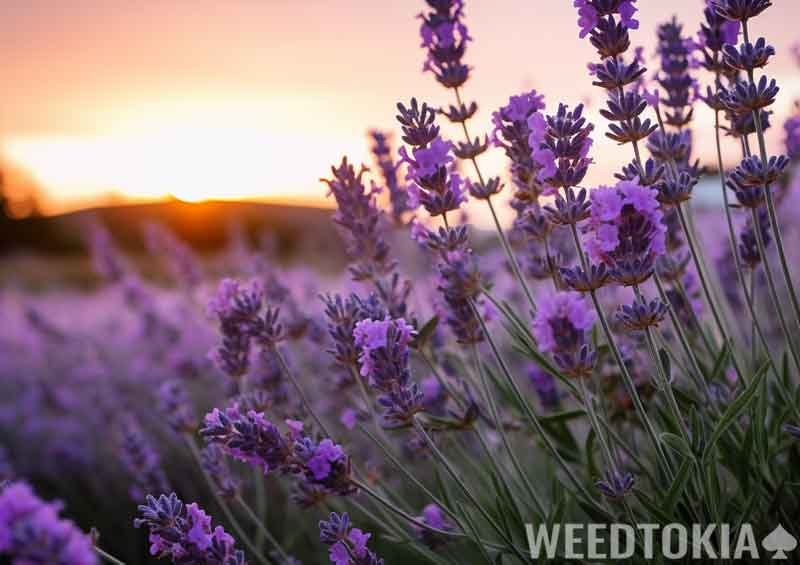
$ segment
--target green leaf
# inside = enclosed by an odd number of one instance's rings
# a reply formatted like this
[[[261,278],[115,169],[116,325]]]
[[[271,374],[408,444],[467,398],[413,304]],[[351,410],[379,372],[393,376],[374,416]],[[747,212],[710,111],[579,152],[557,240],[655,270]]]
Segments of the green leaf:
[[[691,476],[691,470],[693,463],[693,459],[689,458],[685,458],[678,471],[664,499],[664,506],[669,514],[673,513],[676,505],[680,498]]]
[[[730,354],[729,344],[726,340],[719,354],[715,360],[714,365],[708,379],[711,383],[720,379],[727,365]]]
[[[635,487],[634,493],[637,498],[644,508],[650,513],[651,517],[655,519],[654,521],[664,524],[672,522],[672,519],[661,509],[660,505],[651,500],[646,494]]]
[[[570,421],[574,419],[580,418],[586,415],[585,409],[575,409],[573,410],[568,410],[547,415],[541,416],[538,419],[543,423],[554,423]]]
[[[675,434],[665,432],[660,434],[659,440],[670,449],[680,455],[681,455],[690,460],[694,460],[694,454],[690,445],[681,437]]]
[[[659,347],[658,351],[658,355],[664,372],[665,377],[667,380],[666,386],[669,386],[669,382],[671,375],[671,361],[668,354],[665,349]]]
[[[746,389],[729,405],[720,419],[717,423],[706,446],[703,456],[704,461],[710,460],[713,450],[717,443],[729,426],[733,424],[741,415],[745,411],[760,389],[762,379],[765,377],[769,363],[765,363],[757,372],[755,376]]]
[[[412,344],[413,347],[417,349],[423,349],[426,345],[428,341],[435,331],[439,322],[439,317],[435,315],[424,324],[422,328],[418,331]]]

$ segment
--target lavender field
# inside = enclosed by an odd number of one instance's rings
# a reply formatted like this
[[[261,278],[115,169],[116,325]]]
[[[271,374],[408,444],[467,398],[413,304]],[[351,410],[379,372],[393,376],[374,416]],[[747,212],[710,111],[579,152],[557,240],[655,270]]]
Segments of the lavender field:
[[[305,222],[299,213],[290,241],[231,225],[224,246],[212,252],[194,248],[161,222],[143,224],[144,252],[130,251],[115,238],[121,227],[87,215],[79,230],[83,248],[70,284],[59,261],[38,257],[36,276],[22,273],[18,253],[0,279],[0,564],[72,565],[157,563],[238,565],[605,562],[762,562],[795,556],[800,524],[800,102],[790,118],[777,120],[775,107],[794,103],[769,73],[776,51],[760,22],[790,0],[713,0],[695,2],[703,23],[695,30],[672,16],[668,3],[627,0],[574,0],[574,25],[557,31],[592,49],[584,77],[598,98],[599,115],[578,99],[554,99],[541,75],[534,90],[506,93],[503,107],[487,109],[469,95],[473,78],[470,3],[464,0],[403,2],[420,33],[407,38],[409,49],[417,48],[424,78],[439,85],[436,99],[399,98],[385,109],[393,129],[363,125],[372,161],[362,164],[330,146],[330,171],[318,186],[335,210]],[[596,153],[601,138],[611,139],[627,164],[597,184],[586,179],[604,158]],[[637,20],[648,10],[659,17],[655,54],[638,47],[648,30]],[[492,176],[484,165],[494,155],[503,159],[504,175]],[[579,540],[564,533],[567,524],[581,525]]]

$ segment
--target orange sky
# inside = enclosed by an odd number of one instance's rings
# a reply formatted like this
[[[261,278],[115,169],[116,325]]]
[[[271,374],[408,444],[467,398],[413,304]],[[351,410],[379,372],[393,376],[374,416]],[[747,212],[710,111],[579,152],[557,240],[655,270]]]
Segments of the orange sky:
[[[170,194],[186,199],[247,197],[321,201],[325,188],[316,180],[346,152],[354,160],[370,160],[364,133],[368,127],[394,128],[394,104],[413,95],[436,104],[450,103],[450,94],[420,72],[422,61],[415,16],[423,0],[68,0],[0,1],[0,56],[3,62],[3,87],[0,91],[0,150],[4,159],[27,170],[42,188],[44,211],[53,212],[123,198],[158,198]],[[522,89],[534,87],[545,93],[549,103],[599,100],[584,67],[594,55],[589,43],[577,38],[576,16],[569,0],[467,0],[467,21],[474,39],[466,58],[475,68],[465,94],[482,105],[471,129],[489,132],[491,111]],[[787,49],[800,36],[792,22],[800,21],[800,1],[774,0],[774,6],[752,23],[754,36],[766,35],[779,51],[768,71],[781,83],[772,138],[777,143],[781,121],[800,92],[800,77]],[[655,25],[675,13],[694,32],[701,16],[701,0],[639,0],[641,27],[631,38],[653,53]],[[631,156],[597,133],[590,183],[600,183]],[[481,163],[495,174],[504,171],[504,157],[495,149]],[[709,113],[697,112],[700,135],[709,135]],[[701,156],[711,161],[713,147],[705,142]],[[595,117],[601,132],[606,125]]]

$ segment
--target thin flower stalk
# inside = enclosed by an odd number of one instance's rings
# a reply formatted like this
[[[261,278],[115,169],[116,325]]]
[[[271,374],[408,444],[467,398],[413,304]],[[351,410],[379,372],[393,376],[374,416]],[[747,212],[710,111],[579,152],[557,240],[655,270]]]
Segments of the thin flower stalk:
[[[785,254],[781,230],[777,218],[771,184],[766,182],[765,190],[769,222],[774,234],[783,276],[787,288],[795,319],[800,323],[800,299],[797,294]],[[766,166],[768,159],[765,139],[760,112],[754,109],[753,115],[759,147],[759,151],[762,164]],[[745,44],[749,42],[749,36],[748,21],[744,20],[742,27]],[[752,68],[748,68],[747,75],[751,86],[755,86],[754,72]],[[765,267],[768,261],[768,256],[762,255]],[[781,309],[776,303],[776,308]]]

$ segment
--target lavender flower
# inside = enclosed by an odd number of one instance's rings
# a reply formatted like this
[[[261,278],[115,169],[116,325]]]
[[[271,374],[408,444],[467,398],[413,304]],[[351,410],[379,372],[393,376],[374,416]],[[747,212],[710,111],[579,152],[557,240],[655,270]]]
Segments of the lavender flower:
[[[224,498],[231,499],[235,497],[238,493],[241,481],[233,475],[227,462],[223,450],[216,444],[212,444],[204,447],[201,452],[201,464],[203,469],[212,480],[217,490],[218,494]]]
[[[57,502],[46,502],[37,497],[29,485],[23,482],[15,482],[0,488],[0,557],[4,556],[10,559],[9,563],[20,565],[32,564],[96,565],[98,561],[90,537],[79,530],[73,522],[58,517],[63,505]]]
[[[580,294],[571,292],[560,292],[540,298],[538,302],[539,307],[532,323],[532,331],[541,351],[552,353],[557,365],[567,375],[576,378],[590,376],[596,360],[596,353],[587,334],[591,329],[595,320],[595,314],[586,304]]]
[[[160,559],[169,558],[174,564],[223,565],[246,565],[243,552],[235,549],[235,540],[220,526],[212,527],[212,519],[195,503],[186,505],[173,493],[168,496],[163,494],[158,498],[148,495],[146,504],[139,506],[140,518],[134,519],[134,527],[139,528],[145,526],[149,531],[150,553]]]
[[[359,347],[356,345],[353,333],[357,323],[365,319],[380,319],[386,316],[386,311],[378,302],[375,296],[371,295],[367,300],[363,300],[353,293],[344,299],[339,295],[322,297],[325,304],[325,313],[328,320],[328,332],[334,344],[333,348],[328,351],[339,365],[345,368],[358,368]]]
[[[772,240],[767,212],[765,208],[760,208],[757,210],[758,222],[758,227],[753,225],[751,218],[748,218],[744,227],[740,233],[740,239],[738,247],[740,256],[744,264],[748,266],[751,270],[755,270],[761,262],[762,258],[759,250],[757,236],[755,229],[761,229],[760,235],[765,248],[767,249]]]
[[[600,187],[591,193],[592,205],[590,223],[591,232],[586,245],[592,262],[606,264],[613,279],[621,284],[630,285],[641,283],[652,275],[656,258],[665,253],[666,229],[662,222],[663,214],[660,209],[656,190],[643,187],[631,181],[621,181],[614,187]]]
[[[422,511],[422,515],[418,519],[426,525],[432,528],[443,531],[451,531],[455,528],[451,521],[447,519],[443,511],[438,505],[432,503],[425,506]],[[448,538],[442,534],[421,527],[415,526],[419,537],[422,542],[431,549],[436,549],[447,543]]]
[[[494,145],[503,148],[511,163],[511,175],[516,191],[514,197],[521,201],[528,202],[536,202],[543,190],[541,183],[536,179],[540,166],[533,158],[533,148],[528,144],[532,133],[528,122],[539,123],[532,116],[545,108],[544,95],[538,94],[536,90],[510,97],[507,105],[500,108],[491,116],[494,126],[492,137]]]
[[[592,161],[587,155],[593,143],[590,135],[594,128],[582,115],[584,105],[580,104],[570,111],[565,104],[559,104],[558,113],[544,117],[538,113],[532,114],[527,121],[530,128],[529,143],[532,150],[532,159],[540,166],[536,179],[545,185],[544,194],[553,193],[559,188],[565,189],[578,185],[583,179]]]
[[[331,513],[328,520],[319,521],[320,541],[330,547],[329,554],[330,561],[336,565],[383,565],[384,561],[366,547],[371,535],[351,526],[349,516],[346,512],[341,514]]]
[[[129,489],[130,496],[134,500],[140,500],[149,492],[162,492],[168,489],[167,479],[162,467],[159,456],[133,416],[129,416],[124,419],[121,427],[118,447],[119,459],[133,481]]]
[[[360,281],[378,279],[386,275],[394,269],[395,263],[390,256],[390,247],[384,237],[382,226],[382,214],[376,204],[376,196],[380,190],[376,187],[367,191],[362,178],[367,169],[363,165],[357,173],[345,156],[338,167],[331,167],[332,179],[320,179],[329,186],[329,195],[333,195],[337,204],[337,211],[334,215],[334,221],[345,235],[347,243],[347,252],[354,264],[351,268],[353,278]]]
[[[294,476],[300,488],[314,495],[306,500],[308,504],[321,500],[329,494],[346,495],[356,492],[350,481],[350,461],[340,446],[326,438],[317,442],[303,434],[302,423],[290,420],[285,421],[289,430],[284,434],[260,412],[250,411],[243,413],[233,408],[222,411],[216,408],[205,417],[205,427],[199,431],[206,441],[220,446],[223,452],[239,460],[261,468],[265,473],[276,472]]]
[[[408,196],[405,187],[400,184],[398,177],[398,172],[399,162],[395,162],[392,156],[392,150],[389,144],[387,134],[377,130],[373,130],[368,133],[373,141],[372,151],[382,175],[383,182],[388,191],[391,208],[392,216],[396,224],[402,223],[402,218],[405,212],[409,211]]]
[[[772,5],[771,0],[711,0],[711,4],[717,12],[723,17],[732,21],[738,21],[744,23],[749,19],[758,15]]]
[[[622,305],[616,315],[617,321],[620,322],[625,329],[632,332],[643,331],[650,327],[656,327],[666,317],[668,306],[656,298],[649,301],[643,299],[637,298],[631,305]]]
[[[784,130],[786,134],[785,143],[786,152],[789,158],[793,160],[800,158],[800,116],[793,116],[788,118],[784,124]]]
[[[469,67],[462,62],[466,49],[467,42],[471,40],[466,26],[463,22],[463,0],[426,0],[432,10],[418,15],[421,20],[420,34],[422,39],[422,47],[427,49],[427,56],[422,71],[433,73],[439,83],[448,88],[457,88],[464,84],[469,77]]]
[[[536,365],[530,364],[527,371],[527,375],[536,392],[542,406],[548,410],[555,411],[560,407],[562,394],[559,390],[554,377]]]
[[[691,121],[693,112],[690,98],[693,81],[688,72],[690,61],[690,41],[682,35],[682,25],[673,17],[672,21],[659,25],[658,30],[658,45],[657,50],[661,63],[661,71],[656,79],[667,95],[660,98],[659,103],[666,107],[664,114],[666,124],[679,128],[686,125]]]
[[[159,407],[171,428],[178,433],[193,433],[197,424],[188,393],[180,381],[172,379],[163,383],[159,389]]]
[[[618,500],[630,493],[635,483],[635,477],[629,472],[624,472],[610,471],[603,479],[599,480],[595,483],[599,491],[605,496],[611,499]]]
[[[416,413],[422,410],[422,402],[423,396],[418,384],[412,381],[409,365],[409,344],[415,332],[403,319],[393,319],[387,318],[383,320],[363,320],[356,324],[354,331],[355,344],[362,349],[359,358],[362,376],[367,378],[370,385],[379,392],[378,402],[384,408],[383,417],[386,427],[396,427],[408,425]]]
[[[409,156],[404,146],[400,150],[401,160],[408,165],[408,173],[407,178],[411,183],[408,188],[408,192],[412,206],[422,205],[431,216],[445,215],[447,212],[457,210],[466,200],[466,194],[461,176],[451,170],[454,159],[452,153],[453,145],[437,136],[426,147],[416,147],[412,149],[413,157]]]

